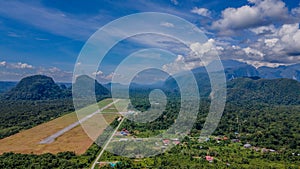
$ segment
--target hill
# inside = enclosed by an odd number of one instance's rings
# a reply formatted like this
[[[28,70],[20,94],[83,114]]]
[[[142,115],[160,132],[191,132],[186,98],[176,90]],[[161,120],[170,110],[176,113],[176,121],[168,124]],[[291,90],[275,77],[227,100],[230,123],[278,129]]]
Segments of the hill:
[[[76,98],[84,99],[88,99],[89,98],[93,99],[92,96],[95,95],[97,100],[100,100],[104,98],[110,97],[110,91],[102,85],[96,80],[86,75],[82,75],[78,77],[73,85],[73,90],[76,90]]]
[[[242,102],[256,102],[272,104],[289,105],[300,105],[300,83],[295,80],[289,79],[260,79],[256,80],[249,78],[239,78],[230,81],[227,85],[228,91],[227,101]]]
[[[42,75],[33,75],[35,76],[31,76],[23,78],[16,86],[4,94],[4,98],[8,100],[45,100],[58,99],[63,98],[70,97],[70,92],[68,95],[67,92],[63,89],[62,89],[56,84],[52,78]]]

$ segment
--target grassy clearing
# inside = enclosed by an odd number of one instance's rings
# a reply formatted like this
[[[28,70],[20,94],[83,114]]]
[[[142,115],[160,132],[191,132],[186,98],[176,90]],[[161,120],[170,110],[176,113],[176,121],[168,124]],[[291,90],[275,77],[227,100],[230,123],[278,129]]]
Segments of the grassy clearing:
[[[91,146],[93,142],[90,138],[84,131],[84,129],[93,130],[88,128],[86,126],[93,126],[93,124],[97,124],[94,132],[89,136],[94,137],[99,136],[106,127],[110,123],[119,115],[118,113],[98,114],[94,117],[84,122],[83,129],[82,126],[78,126],[69,131],[56,139],[53,143],[47,144],[39,144],[40,141],[56,132],[77,121],[77,116],[74,112],[37,126],[27,130],[21,131],[21,132],[6,138],[0,140],[0,154],[7,152],[12,152],[28,154],[29,153],[40,154],[49,152],[50,153],[56,153],[66,151],[73,151],[77,154],[82,154]],[[111,99],[107,99],[98,103],[99,107],[103,107],[113,101]],[[92,109],[89,107],[83,109],[82,113],[83,112],[90,114]]]

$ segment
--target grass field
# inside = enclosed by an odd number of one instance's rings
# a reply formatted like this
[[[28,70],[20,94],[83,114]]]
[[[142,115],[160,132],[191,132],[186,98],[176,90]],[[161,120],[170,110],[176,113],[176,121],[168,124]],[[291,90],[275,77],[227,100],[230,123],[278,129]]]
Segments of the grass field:
[[[86,129],[90,130],[95,129],[91,137],[99,136],[109,123],[111,123],[119,114],[110,107],[109,113],[98,114],[94,117],[88,120],[83,123],[85,127],[83,129],[80,125],[74,128],[56,139],[53,143],[47,144],[39,144],[40,141],[56,132],[77,121],[78,121],[76,113],[71,113],[58,118],[48,122],[42,124],[27,130],[21,131],[21,132],[11,136],[0,140],[0,154],[7,152],[12,152],[28,154],[29,153],[39,154],[46,153],[56,153],[64,151],[73,151],[77,154],[82,154],[90,147],[93,142],[89,136],[83,131]],[[111,99],[107,99],[98,103],[99,107],[103,107],[108,104],[111,103]],[[98,127],[96,132],[95,128],[89,129],[88,127],[94,124]]]

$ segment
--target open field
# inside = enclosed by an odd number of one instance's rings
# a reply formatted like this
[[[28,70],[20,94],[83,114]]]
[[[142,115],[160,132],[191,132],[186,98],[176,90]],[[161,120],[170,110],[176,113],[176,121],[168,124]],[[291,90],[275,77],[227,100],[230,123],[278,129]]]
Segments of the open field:
[[[56,153],[64,151],[73,151],[77,154],[82,154],[90,147],[93,142],[87,134],[85,133],[83,128],[79,125],[70,130],[59,137],[53,142],[49,144],[39,144],[43,139],[48,137],[58,131],[63,129],[69,125],[78,121],[76,113],[71,113],[61,117],[27,130],[21,131],[21,132],[6,138],[0,140],[0,154],[5,152],[28,153],[40,154],[45,153]],[[111,113],[98,114],[94,117],[87,120],[83,123],[86,129],[93,123],[97,124],[97,131],[93,132],[95,134],[101,134],[108,124],[112,122],[119,114],[115,112],[109,112]],[[98,104],[100,108],[112,102],[110,99],[102,101]],[[99,119],[103,120],[99,123]]]

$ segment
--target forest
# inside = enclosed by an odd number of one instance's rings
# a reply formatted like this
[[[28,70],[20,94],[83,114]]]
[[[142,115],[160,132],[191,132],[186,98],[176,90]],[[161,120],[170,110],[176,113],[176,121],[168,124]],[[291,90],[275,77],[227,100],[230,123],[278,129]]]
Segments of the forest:
[[[261,79],[256,80],[247,78],[233,80],[228,83],[228,98],[222,118],[216,130],[207,142],[197,141],[209,110],[210,98],[201,98],[197,119],[190,133],[177,145],[170,150],[157,156],[138,159],[126,158],[105,152],[100,160],[106,161],[121,161],[113,168],[264,168],[297,168],[300,164],[300,122],[299,82],[283,79],[275,81],[279,85],[274,85],[273,81]],[[71,100],[63,98],[59,99],[41,100],[1,99],[0,137],[3,138],[23,130],[27,129],[65,114],[74,110]],[[94,143],[85,154],[77,155],[73,152],[63,152],[56,154],[45,154],[39,155],[29,154],[5,153],[0,156],[0,168],[88,168],[91,164],[101,149]],[[189,104],[188,102],[180,103],[180,96],[177,92],[161,88],[166,93],[167,99],[166,108],[156,120],[148,123],[136,123],[125,119],[120,128],[125,128],[135,137],[145,138],[157,135],[169,128],[177,118],[181,104]],[[131,104],[129,108],[136,109],[142,112],[148,110],[151,106],[148,96],[152,89],[145,89],[131,88],[130,93]],[[101,135],[97,141],[103,143],[108,137],[111,130],[108,130]],[[215,161],[209,162],[204,158],[208,155],[214,157]],[[119,122],[115,120],[110,126],[116,127]],[[246,143],[251,144],[252,148],[243,148]],[[108,164],[101,168],[111,168]],[[228,139],[219,141],[218,138],[224,138]],[[231,140],[239,140],[238,143]]]

